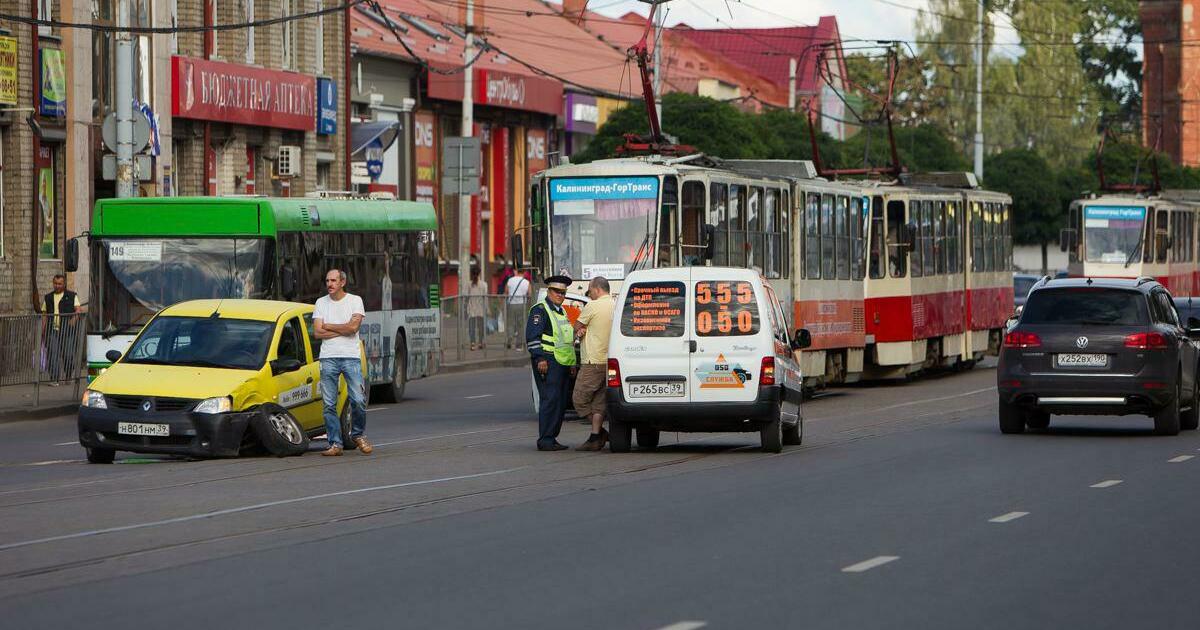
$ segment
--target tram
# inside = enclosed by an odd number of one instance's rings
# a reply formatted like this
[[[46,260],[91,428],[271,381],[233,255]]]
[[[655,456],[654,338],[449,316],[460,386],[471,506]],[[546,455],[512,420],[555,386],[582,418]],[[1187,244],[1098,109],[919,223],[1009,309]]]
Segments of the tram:
[[[529,244],[532,268],[543,277],[562,272],[576,279],[568,295],[581,302],[588,280],[601,274],[619,293],[622,279],[633,269],[682,265],[736,266],[757,269],[791,309],[794,326],[809,329],[814,343],[800,355],[807,386],[852,382],[864,378],[898,378],[935,366],[970,365],[999,346],[1001,328],[1012,311],[1010,197],[978,188],[969,174],[897,182],[827,181],[806,161],[722,161],[698,154],[678,157],[652,155],[557,166],[538,173],[531,180],[527,224],[521,239]]]

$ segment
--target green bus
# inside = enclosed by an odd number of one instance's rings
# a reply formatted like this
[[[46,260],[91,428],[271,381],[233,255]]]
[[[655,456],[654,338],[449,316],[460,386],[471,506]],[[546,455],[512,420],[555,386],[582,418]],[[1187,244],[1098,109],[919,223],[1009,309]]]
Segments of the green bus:
[[[367,352],[372,401],[399,401],[408,380],[436,373],[441,359],[437,226],[434,208],[428,203],[355,198],[165,197],[155,198],[101,199],[95,205],[89,240],[91,271],[87,348],[89,379],[110,363],[104,357],[109,350],[124,351],[144,324],[160,309],[180,301],[201,298],[250,298],[287,300],[312,303],[325,293],[324,274],[330,267],[347,271],[347,290],[361,296],[367,314],[360,332]],[[68,244],[68,260],[77,246]]]

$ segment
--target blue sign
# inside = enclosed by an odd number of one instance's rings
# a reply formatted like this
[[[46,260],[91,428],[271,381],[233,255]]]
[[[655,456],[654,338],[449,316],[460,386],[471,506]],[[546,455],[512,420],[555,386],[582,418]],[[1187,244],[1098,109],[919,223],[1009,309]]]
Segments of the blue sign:
[[[1116,206],[1089,206],[1085,208],[1084,219],[1104,219],[1127,220],[1144,220],[1146,211],[1146,207]]]
[[[317,78],[317,134],[322,135],[332,135],[336,133],[337,127],[337,85],[332,79],[324,78]]]
[[[551,181],[550,197],[551,201],[640,199],[657,199],[659,182],[656,177],[610,177],[606,178],[580,178],[556,179]]]

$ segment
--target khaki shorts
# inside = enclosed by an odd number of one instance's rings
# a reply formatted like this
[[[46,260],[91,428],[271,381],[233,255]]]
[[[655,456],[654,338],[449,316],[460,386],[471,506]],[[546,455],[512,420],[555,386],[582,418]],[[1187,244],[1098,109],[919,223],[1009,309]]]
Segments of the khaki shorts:
[[[595,414],[604,415],[606,410],[606,396],[607,364],[582,364],[577,373],[573,394],[573,402],[576,411],[581,418]]]

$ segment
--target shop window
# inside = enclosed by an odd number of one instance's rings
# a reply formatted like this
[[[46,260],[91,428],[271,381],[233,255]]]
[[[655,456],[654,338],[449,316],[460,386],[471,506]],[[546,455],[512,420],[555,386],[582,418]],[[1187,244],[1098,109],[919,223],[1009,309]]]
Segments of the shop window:
[[[38,251],[40,259],[57,259],[59,255],[59,218],[57,162],[53,146],[43,145],[39,148],[39,158],[37,162],[37,192],[40,229]]]
[[[281,27],[282,31],[281,43],[282,51],[282,67],[285,69],[296,70],[296,54],[297,20],[289,20],[282,23]],[[283,17],[292,16],[297,13],[296,6],[296,0],[282,0],[282,7]]]

